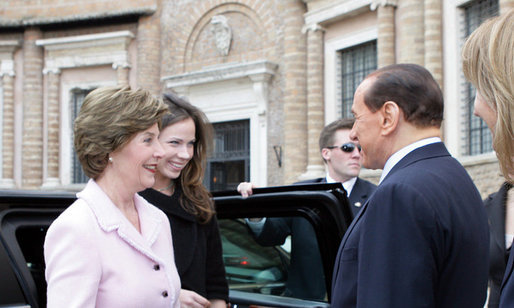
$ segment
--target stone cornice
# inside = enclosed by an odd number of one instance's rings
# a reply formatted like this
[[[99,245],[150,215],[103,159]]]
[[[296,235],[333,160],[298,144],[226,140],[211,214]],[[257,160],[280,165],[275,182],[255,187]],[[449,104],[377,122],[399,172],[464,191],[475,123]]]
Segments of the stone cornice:
[[[4,54],[9,54],[11,58],[12,56],[12,55],[16,49],[20,47],[20,42],[16,40],[0,40],[0,54]],[[0,55],[0,61],[2,58],[2,56]]]
[[[122,44],[126,47],[130,41],[135,37],[130,31],[118,31],[116,32],[112,32],[96,34],[84,35],[67,37],[47,39],[36,40],[36,45],[42,46],[47,50],[52,50],[71,49],[89,47],[93,44],[95,46],[100,46]]]
[[[86,14],[81,14],[66,16],[44,17],[38,17],[22,19],[8,19],[0,18],[0,28],[16,27],[39,26],[76,22],[86,21],[90,22],[96,20],[108,19],[131,16],[140,16],[151,15],[155,13],[157,9],[156,6],[150,6],[148,7],[144,7],[132,9]]]
[[[56,69],[87,66],[111,64],[115,68],[119,65],[126,67],[130,67],[128,52],[128,47],[134,36],[130,31],[117,31],[113,32],[75,36],[56,38],[36,40],[36,45],[41,46],[50,54],[45,59],[45,71],[52,71]]]
[[[166,76],[160,79],[165,83],[166,88],[184,87],[226,80],[237,79],[245,77],[251,78],[252,80],[261,79],[268,79],[275,74],[276,69],[279,68],[277,64],[264,60],[260,61],[222,65],[213,67],[202,70],[178,75]]]
[[[305,25],[318,24],[324,25],[322,24],[326,23],[331,22],[342,19],[346,17],[355,15],[364,10],[369,10],[369,6],[373,0],[347,0],[345,1],[337,1],[336,3],[328,5],[325,7],[308,12],[304,14]]]

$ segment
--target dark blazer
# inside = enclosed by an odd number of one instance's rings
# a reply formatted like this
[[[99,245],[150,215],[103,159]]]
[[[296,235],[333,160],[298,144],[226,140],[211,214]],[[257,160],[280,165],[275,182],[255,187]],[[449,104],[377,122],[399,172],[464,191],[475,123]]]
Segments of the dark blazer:
[[[504,183],[498,192],[495,193],[488,196],[484,202],[489,219],[490,229],[490,256],[489,279],[489,284],[490,290],[488,304],[488,308],[495,308],[499,306],[500,292],[501,284],[503,279],[508,258],[508,253],[505,246],[505,206],[507,197],[507,193],[511,186],[510,184]]]
[[[448,152],[441,142],[421,147],[411,152],[398,162],[378,187],[351,224],[342,240],[334,269],[332,289],[332,307],[451,307],[482,308],[486,297],[488,266],[489,234],[486,211],[479,193],[466,171]]]
[[[349,201],[351,205],[351,209],[354,217],[356,216],[366,201],[369,197],[373,193],[377,186],[369,181],[359,178],[358,177],[353,187],[349,197]],[[326,177],[318,178],[310,180],[307,180],[295,183],[296,184],[324,183],[326,183]]]
[[[288,235],[292,235],[291,240],[291,252],[290,265],[284,295],[298,298],[314,300],[323,300],[326,294],[325,281],[321,258],[314,229],[306,219],[299,217],[283,217],[279,218],[268,218],[265,223],[261,232],[256,237],[257,242],[264,246],[282,245]],[[349,199],[352,205],[358,202],[364,204],[368,196],[372,193],[376,186],[370,182],[358,178],[353,188]],[[294,184],[322,183],[326,182],[326,178],[315,179],[299,182]],[[351,210],[356,212],[361,208],[353,205]]]
[[[139,194],[149,202],[162,210],[167,215],[171,225],[172,236],[175,259],[176,266],[181,280],[182,288],[193,291],[210,300],[215,299],[222,299],[228,302],[228,285],[226,280],[225,271],[222,255],[222,248],[220,235],[217,221],[215,216],[206,224],[201,224],[197,222],[195,216],[185,211],[179,204],[179,197],[181,192],[178,187],[175,192],[171,197],[161,193],[153,189],[147,189]]]
[[[507,308],[514,307],[514,277],[513,273],[514,267],[514,253],[512,253],[512,247],[510,251],[507,264],[505,269],[505,273],[502,281],[500,293],[500,300],[499,307],[503,308]]]

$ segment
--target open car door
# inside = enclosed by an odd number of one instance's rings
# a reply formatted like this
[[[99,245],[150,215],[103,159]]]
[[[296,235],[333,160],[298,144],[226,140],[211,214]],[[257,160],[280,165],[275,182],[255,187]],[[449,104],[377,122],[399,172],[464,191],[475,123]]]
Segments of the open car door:
[[[335,260],[340,242],[352,219],[351,208],[341,183],[335,184],[314,184],[261,188],[254,189],[252,197],[242,198],[236,191],[214,193],[214,197],[222,241],[225,267],[230,290],[230,301],[233,307],[329,307],[332,273]],[[300,269],[309,273],[309,279],[325,285],[316,287],[324,290],[320,297],[311,298],[301,291],[292,294],[288,289],[288,284],[294,283],[292,270],[298,270],[298,266],[291,266],[292,250],[297,249],[293,243],[301,243],[303,238],[295,238],[295,231],[291,232],[282,245],[263,244],[251,227],[249,218],[264,218],[270,220],[279,218],[285,221],[305,220],[312,228],[312,238],[317,240],[317,245],[312,245],[311,249],[318,249],[321,257],[322,269],[315,271],[313,263],[302,263],[309,268]],[[302,232],[302,237],[306,234]]]

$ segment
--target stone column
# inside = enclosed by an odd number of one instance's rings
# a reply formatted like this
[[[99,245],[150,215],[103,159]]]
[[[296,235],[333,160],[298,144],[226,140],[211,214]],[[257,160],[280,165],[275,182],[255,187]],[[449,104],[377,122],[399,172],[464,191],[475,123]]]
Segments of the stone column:
[[[113,63],[112,67],[116,70],[117,76],[117,81],[118,85],[129,85],[129,78],[130,64],[127,62],[115,62],[117,63]]]
[[[307,164],[307,124],[306,57],[306,38],[302,31],[304,23],[305,6],[302,0],[282,0],[284,9],[281,13],[284,21],[284,47],[285,51],[282,72],[284,80],[283,93],[283,115],[284,113],[283,136],[284,143],[283,152],[283,184],[290,184],[297,181],[306,168]]]
[[[396,0],[373,0],[370,8],[373,10],[377,9],[378,28],[377,51],[378,68],[380,68],[395,63],[396,56],[395,39],[396,41],[395,30],[395,18]]]
[[[324,51],[323,47],[324,41],[324,29],[317,25],[313,25],[303,29],[307,34],[307,169],[305,173],[300,176],[300,180],[316,178],[325,176],[325,170],[319,149],[319,136],[324,126],[324,91],[323,86],[324,82],[323,75]]]
[[[46,77],[46,88],[47,94],[46,99],[46,103],[44,107],[44,116],[45,122],[44,136],[43,171],[43,188],[54,188],[60,185],[59,168],[59,154],[60,144],[59,139],[60,129],[59,131],[60,123],[59,109],[60,103],[60,69],[44,69],[43,73]]]
[[[43,78],[42,74],[43,66],[43,49],[35,44],[36,40],[43,38],[40,28],[27,28],[24,33],[23,52],[23,70],[24,74],[23,91],[22,123],[23,125],[21,162],[22,160],[21,173],[21,188],[28,189],[34,189],[39,188],[42,183],[42,164],[43,142]]]
[[[443,83],[443,65],[442,42],[442,0],[425,0],[425,12],[424,16],[425,22],[425,66],[432,74],[442,89]]]
[[[1,92],[3,96],[0,100],[2,104],[0,112],[1,117],[0,122],[2,126],[0,129],[1,133],[1,146],[2,148],[0,162],[1,160],[0,171],[0,188],[5,189],[10,189],[15,188],[14,175],[14,102],[14,77],[15,79],[14,62],[11,57],[13,55],[15,44],[11,50],[7,51],[7,59],[0,59],[0,70]]]
[[[424,40],[424,0],[403,0],[398,3],[398,10],[396,11],[399,21],[399,26],[396,32],[400,39],[399,45],[397,45],[398,54],[397,59],[397,63],[413,63],[424,66],[425,45]]]

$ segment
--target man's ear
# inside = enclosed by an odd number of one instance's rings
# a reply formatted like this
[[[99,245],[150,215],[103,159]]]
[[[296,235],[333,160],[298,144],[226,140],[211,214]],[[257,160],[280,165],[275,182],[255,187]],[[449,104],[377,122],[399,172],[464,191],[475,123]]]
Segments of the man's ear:
[[[400,121],[400,118],[403,114],[401,110],[397,104],[393,101],[386,101],[382,106],[380,110],[382,117],[381,122],[382,134],[387,135],[396,130],[397,125]]]
[[[321,155],[324,160],[327,161],[329,160],[331,155],[330,156],[331,151],[327,148],[323,148],[321,152]]]

